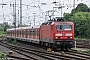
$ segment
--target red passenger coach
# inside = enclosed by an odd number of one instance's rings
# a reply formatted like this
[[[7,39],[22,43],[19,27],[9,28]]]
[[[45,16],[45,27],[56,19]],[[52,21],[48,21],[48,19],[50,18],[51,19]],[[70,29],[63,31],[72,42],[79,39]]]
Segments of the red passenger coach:
[[[17,39],[18,40],[30,42],[37,43],[39,44],[40,36],[39,37],[39,32],[40,26],[32,26],[34,27],[28,26],[30,27],[21,27],[17,28],[7,29],[7,39]],[[11,32],[12,30],[12,34]],[[11,37],[11,35],[12,35],[12,36]]]

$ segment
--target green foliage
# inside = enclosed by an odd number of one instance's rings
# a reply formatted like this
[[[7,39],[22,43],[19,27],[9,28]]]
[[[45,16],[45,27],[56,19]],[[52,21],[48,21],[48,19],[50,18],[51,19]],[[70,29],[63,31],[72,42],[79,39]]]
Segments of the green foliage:
[[[78,4],[78,6],[76,8],[77,13],[79,11],[83,11],[89,8],[86,6],[88,5],[82,3]]]
[[[82,52],[82,50],[77,50],[78,52]]]
[[[0,31],[0,36],[6,36],[6,32],[2,31]]]
[[[75,36],[83,38],[89,38],[90,36],[90,31],[89,33],[90,29],[89,27],[90,21],[90,13],[82,12],[78,12],[74,14],[75,15],[71,17],[71,21],[73,21],[75,25]]]
[[[70,21],[69,17],[70,18],[71,17],[70,13],[64,13],[65,22],[66,21]]]
[[[9,42],[13,44],[17,45],[17,43],[18,43],[16,39],[12,40],[13,39],[8,39],[8,43]]]
[[[11,43],[17,45],[17,40],[12,40]]]
[[[5,58],[6,56],[6,55],[0,52],[0,58]]]
[[[87,51],[90,52],[90,50]]]
[[[0,27],[0,31],[3,31],[3,27]]]
[[[80,52],[89,53],[90,51],[90,50],[83,50],[79,49],[76,51]]]
[[[74,9],[71,11],[71,14],[73,14],[77,12],[82,12],[86,10],[87,8],[88,10],[88,6],[85,4],[82,3],[78,4],[78,6]]]
[[[9,40],[7,41],[11,43],[13,41],[11,39],[7,39]]]
[[[75,37],[84,38],[90,38],[90,13],[86,12],[81,12],[84,10],[88,8],[85,4],[81,3],[79,4],[78,5],[75,9],[73,9],[71,13],[64,13],[64,19],[65,17],[66,21],[70,21],[74,22],[75,26]]]

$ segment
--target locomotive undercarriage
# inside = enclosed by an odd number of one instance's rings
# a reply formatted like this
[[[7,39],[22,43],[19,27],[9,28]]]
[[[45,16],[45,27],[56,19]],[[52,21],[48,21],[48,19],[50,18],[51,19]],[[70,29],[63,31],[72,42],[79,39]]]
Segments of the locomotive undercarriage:
[[[62,40],[64,41],[60,40],[53,40],[53,43],[47,42],[42,42],[41,40],[40,45],[42,46],[46,46],[44,47],[50,48],[55,51],[58,50],[69,50],[74,47],[74,41],[70,40],[66,41],[68,40]]]
[[[74,41],[70,41],[64,40],[65,41],[59,40],[61,41],[55,41],[55,45],[57,46],[57,49],[66,50],[70,49],[74,47]]]

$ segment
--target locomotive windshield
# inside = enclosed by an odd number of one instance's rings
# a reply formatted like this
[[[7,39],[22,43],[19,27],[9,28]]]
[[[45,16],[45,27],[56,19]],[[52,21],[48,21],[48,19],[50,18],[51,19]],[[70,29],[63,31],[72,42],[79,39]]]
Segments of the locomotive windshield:
[[[72,25],[63,24],[61,25],[56,25],[56,30],[71,30],[72,29]]]

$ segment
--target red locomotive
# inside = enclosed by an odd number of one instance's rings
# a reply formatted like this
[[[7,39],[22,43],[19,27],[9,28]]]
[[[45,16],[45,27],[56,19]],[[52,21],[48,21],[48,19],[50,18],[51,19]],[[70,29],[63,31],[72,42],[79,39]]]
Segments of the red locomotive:
[[[30,27],[32,26],[26,27],[21,27],[17,28],[7,29],[7,38],[10,39],[18,39],[18,40],[30,42],[39,44],[43,46],[51,47],[53,49],[57,50],[59,48],[63,50],[66,49],[71,49],[74,45],[74,24],[71,22],[60,22],[54,21],[50,21],[45,23],[44,23],[40,26],[34,26]]]

